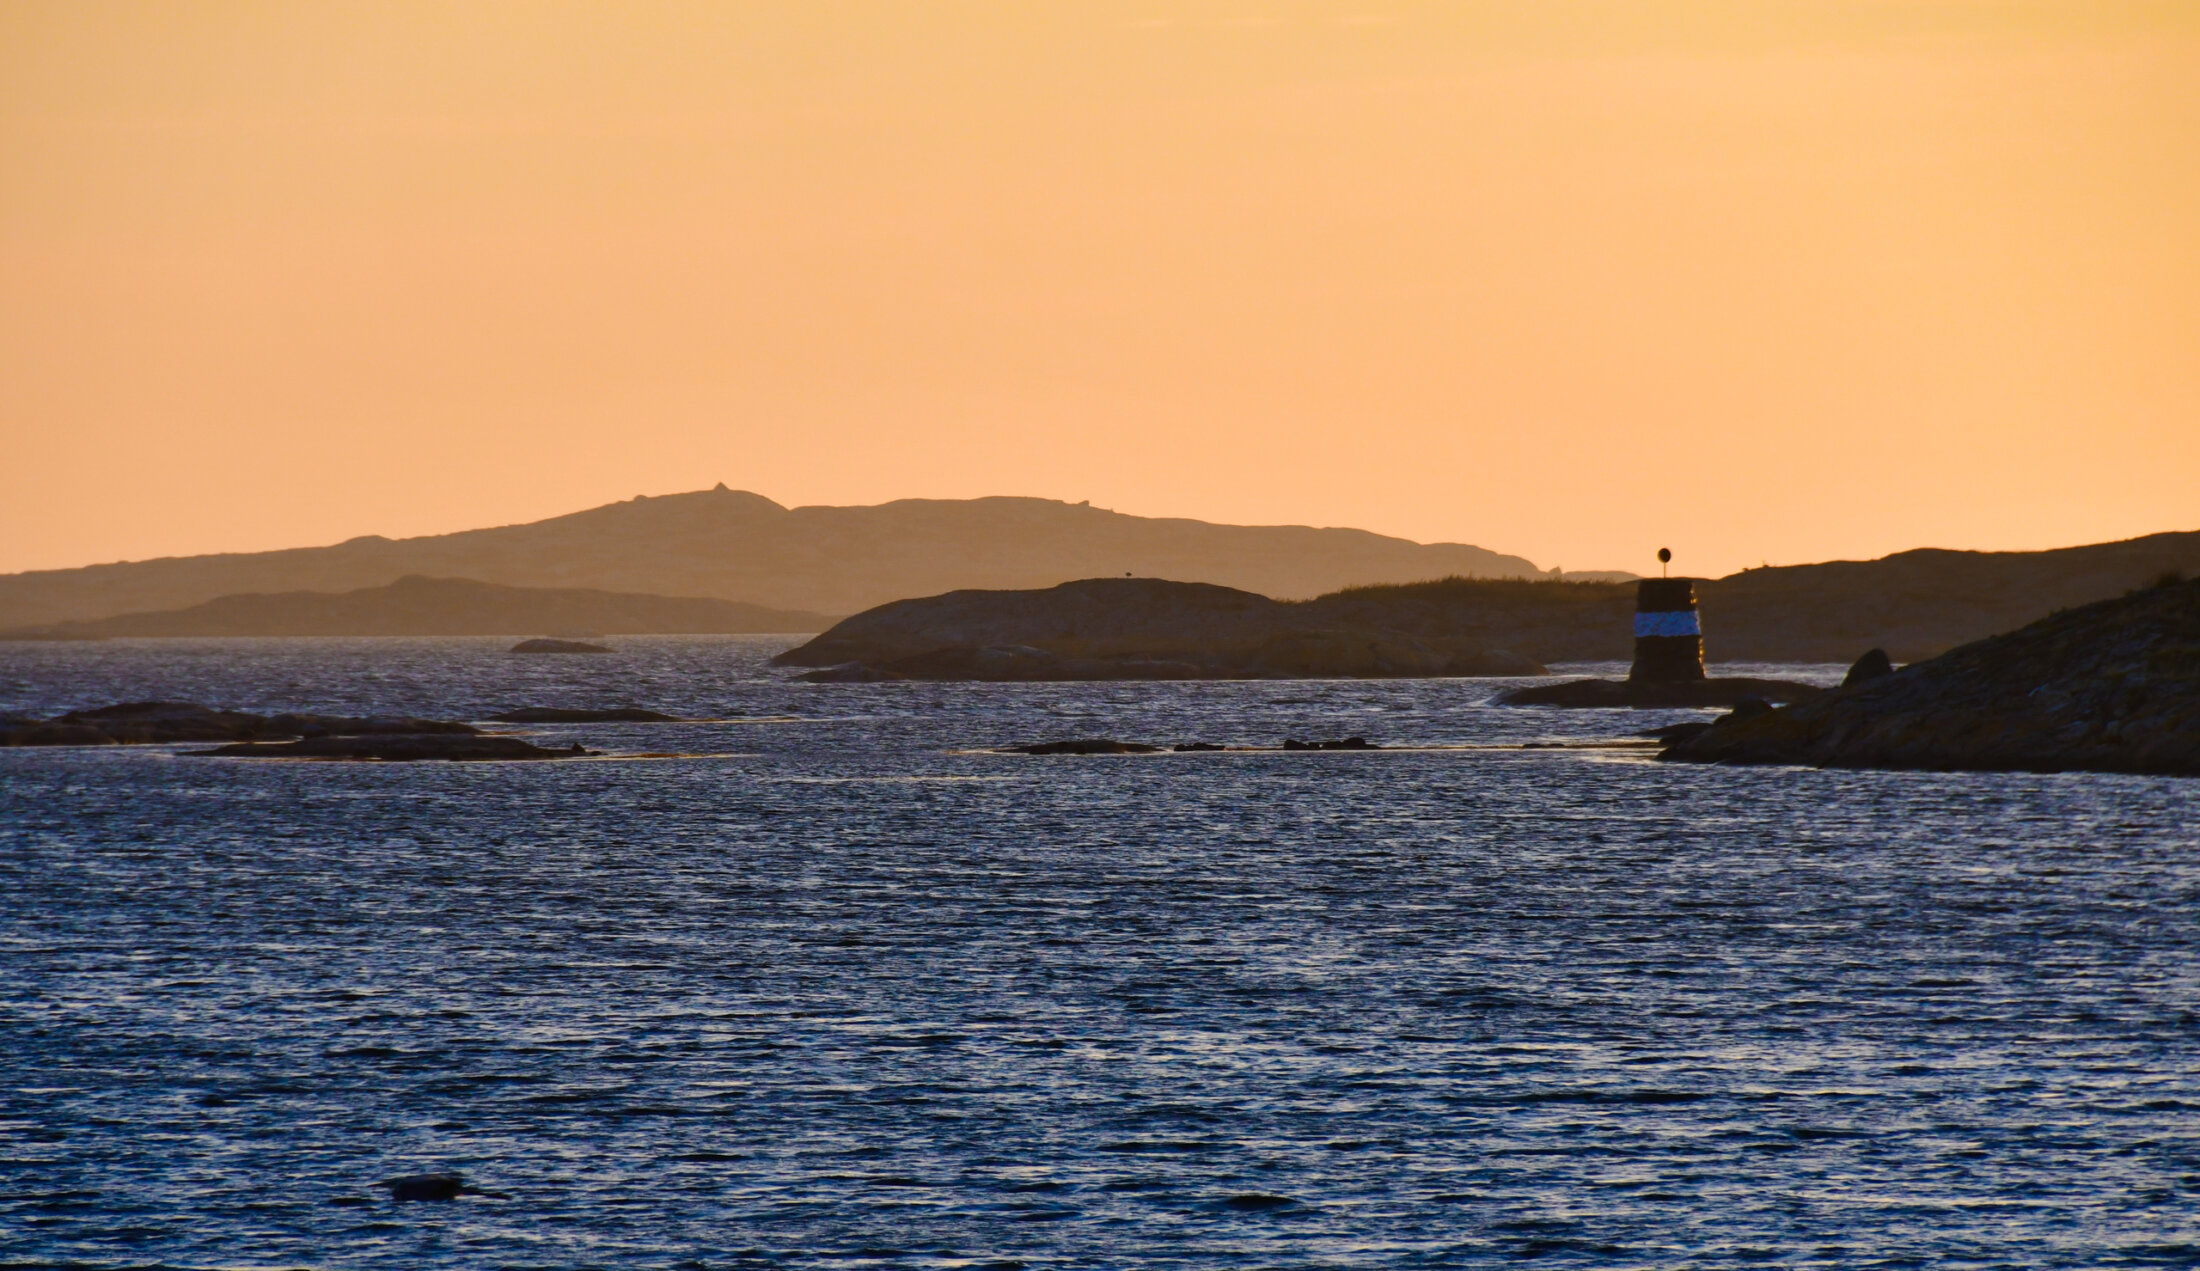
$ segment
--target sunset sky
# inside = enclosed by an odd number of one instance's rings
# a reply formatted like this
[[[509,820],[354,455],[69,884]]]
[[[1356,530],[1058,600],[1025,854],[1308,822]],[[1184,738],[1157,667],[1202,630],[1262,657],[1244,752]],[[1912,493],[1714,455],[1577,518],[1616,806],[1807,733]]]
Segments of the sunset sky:
[[[725,482],[793,505],[1020,493],[1214,521],[1347,525],[1522,554],[1547,567],[1653,569],[1660,544],[1693,574],[1934,546],[2030,549],[2200,527],[2200,4],[1975,0],[1053,3],[106,3],[17,1],[0,8],[0,571],[459,530]]]

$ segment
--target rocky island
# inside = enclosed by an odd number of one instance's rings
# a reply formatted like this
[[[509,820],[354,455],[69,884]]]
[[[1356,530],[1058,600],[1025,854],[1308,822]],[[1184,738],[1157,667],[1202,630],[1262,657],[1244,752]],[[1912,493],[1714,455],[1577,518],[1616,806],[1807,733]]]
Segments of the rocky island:
[[[1018,681],[1476,676],[1529,676],[1547,673],[1534,660],[1457,635],[1410,631],[1360,620],[1315,601],[1292,603],[1213,584],[1127,579],[1091,579],[1030,591],[961,591],[880,606],[844,620],[822,635],[774,659],[775,665],[820,668],[806,678],[818,681],[939,680]]]
[[[1668,748],[1660,758],[1688,762],[1943,770],[2088,771],[2200,775],[2200,582],[2171,578],[2151,588],[2050,616],[2014,632],[1979,641],[1898,671],[1864,677],[1814,700],[1724,721]]]
[[[204,751],[185,752],[193,756],[225,758],[413,762],[434,760],[465,762],[542,760],[580,757],[592,754],[577,742],[563,749],[543,748],[516,736],[469,736],[461,737],[408,735],[357,737],[321,736],[286,742],[239,742]]]
[[[251,741],[275,738],[345,737],[404,735],[462,737],[479,735],[480,729],[466,723],[399,716],[350,717],[286,712],[272,715],[212,708],[192,702],[142,701],[74,711],[50,719],[0,718],[0,746],[61,746]]]
[[[0,718],[0,747],[133,745],[198,742],[227,742],[214,750],[184,752],[196,756],[402,761],[435,760],[481,761],[568,758],[590,753],[576,744],[563,749],[542,748],[517,737],[485,734],[471,724],[398,716],[348,717],[301,713],[262,714],[218,709],[187,702],[143,701],[70,712],[51,719]]]

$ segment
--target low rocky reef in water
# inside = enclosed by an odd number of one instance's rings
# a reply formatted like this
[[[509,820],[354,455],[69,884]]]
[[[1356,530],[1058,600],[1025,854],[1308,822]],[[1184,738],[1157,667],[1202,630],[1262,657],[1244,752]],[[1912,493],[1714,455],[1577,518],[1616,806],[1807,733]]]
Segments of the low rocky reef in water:
[[[577,743],[563,748],[544,748],[517,737],[487,734],[471,724],[403,716],[346,717],[304,713],[263,714],[219,709],[188,702],[146,701],[75,711],[50,719],[0,718],[0,747],[72,747],[204,742],[230,742],[216,749],[184,752],[196,756],[403,761],[440,759],[473,761],[568,758],[591,753]],[[624,710],[607,712],[546,711],[542,714],[668,719],[651,712]]]
[[[611,647],[584,641],[550,638],[535,638],[522,641],[508,651],[517,654],[606,654],[614,652]]]
[[[595,754],[576,742],[565,748],[544,748],[518,737],[491,735],[459,736],[437,735],[386,735],[382,736],[324,736],[285,742],[241,742],[203,751],[186,752],[194,756],[257,759],[356,760],[390,762],[441,761],[514,761],[571,758]]]
[[[591,723],[602,722],[669,723],[689,722],[679,717],[641,708],[576,709],[562,708],[528,707],[489,716],[492,721],[506,723]]]
[[[1721,721],[1671,745],[1660,757],[1671,761],[1744,764],[1805,764],[1825,767],[2048,772],[2069,770],[2200,776],[2200,580],[2165,584],[2057,614],[2010,633],[1981,640],[1895,672],[1861,662],[1844,687],[1796,704]]]
[[[1827,691],[1819,687],[1791,681],[1743,677],[1730,677],[1674,682],[1590,679],[1531,686],[1502,694],[1495,700],[1499,705],[1575,708],[1624,708],[1645,709],[1705,707],[1734,707],[1748,700],[1788,703],[1809,700]]]
[[[344,717],[305,713],[262,714],[224,710],[187,702],[145,701],[70,712],[51,719],[0,718],[0,746],[70,746],[191,742],[250,741],[263,739],[399,735],[473,736],[481,731],[469,724],[401,716]]]
[[[1233,751],[1243,753],[1262,753],[1278,751],[1354,751],[1377,750],[1384,748],[1360,735],[1340,739],[1319,741],[1288,738],[1278,747],[1232,746],[1203,742],[1181,743],[1167,746],[1125,741],[1109,738],[1088,738],[1003,747],[1004,752],[1040,756],[1069,755],[1110,755]]]
[[[797,678],[810,682],[973,681],[1001,682],[1489,676],[1537,676],[1548,670],[1531,658],[1464,640],[1359,624],[1313,625],[1303,607],[1220,586],[1149,579],[1093,579],[1032,591],[964,591],[886,605],[851,617],[813,640],[774,659],[774,665],[817,668]]]

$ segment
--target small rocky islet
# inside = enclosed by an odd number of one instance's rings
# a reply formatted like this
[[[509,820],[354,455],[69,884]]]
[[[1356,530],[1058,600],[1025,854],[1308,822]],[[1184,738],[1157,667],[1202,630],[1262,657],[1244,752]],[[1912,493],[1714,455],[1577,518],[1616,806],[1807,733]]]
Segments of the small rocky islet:
[[[1812,699],[1776,709],[1760,706],[1674,739],[1660,757],[1677,762],[1903,769],[2200,775],[2200,582],[2166,578],[2154,587],[2053,615],[2013,632],[1981,640],[1896,671],[1882,655],[1860,659],[1844,686]]]
[[[569,758],[595,754],[576,742],[565,748],[545,748],[517,737],[497,735],[450,736],[446,735],[385,735],[377,736],[321,736],[282,742],[238,742],[191,754],[203,757],[272,759],[365,760],[388,762],[409,762],[429,760],[466,761],[515,761]]]
[[[1362,735],[1330,740],[1305,740],[1287,737],[1280,746],[1226,746],[1218,743],[1196,742],[1161,745],[1124,741],[1111,738],[1085,738],[1003,747],[1001,753],[1041,756],[1072,755],[1105,755],[1216,752],[1262,753],[1308,751],[1359,751],[1384,749]]]
[[[286,738],[405,736],[472,737],[482,731],[470,724],[402,716],[353,717],[291,712],[266,714],[220,709],[189,702],[139,701],[69,712],[50,719],[0,718],[0,746],[86,746],[196,742],[249,742]]]
[[[629,707],[601,709],[581,709],[530,707],[495,714],[488,717],[491,721],[503,723],[588,723],[611,722],[638,723],[669,723],[692,722],[681,717],[641,708]]]
[[[535,638],[522,641],[507,651],[516,654],[608,654],[614,652],[611,647],[586,641],[554,638]]]
[[[0,717],[0,747],[71,747],[225,742],[214,749],[183,752],[196,757],[273,758],[406,762],[426,760],[499,761],[569,758],[600,753],[575,742],[561,747],[540,746],[521,737],[487,733],[470,723],[403,716],[352,717],[307,713],[266,714],[221,709],[188,702],[140,701],[69,712],[49,719]],[[633,707],[596,710],[537,707],[505,712],[491,719],[503,723],[680,722],[678,717]]]

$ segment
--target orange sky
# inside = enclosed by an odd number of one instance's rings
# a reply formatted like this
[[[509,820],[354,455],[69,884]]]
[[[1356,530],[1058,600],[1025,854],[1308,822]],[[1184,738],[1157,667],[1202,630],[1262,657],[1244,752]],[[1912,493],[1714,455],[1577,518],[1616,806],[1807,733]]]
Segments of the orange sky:
[[[0,10],[0,571],[470,528],[723,482],[793,504],[1020,493],[1219,521],[1332,524],[1477,544],[1569,568],[1647,568],[1662,543],[1696,574],[1929,546],[2040,547],[2200,527],[2200,5],[1966,0],[1173,3],[649,3],[115,4],[20,0]]]

